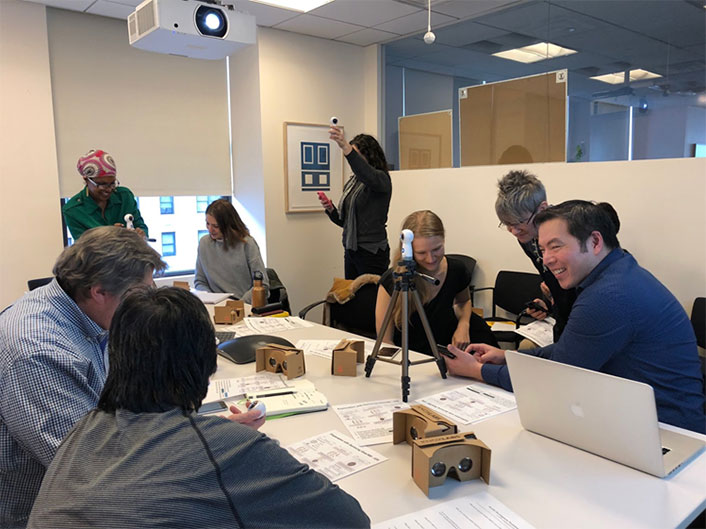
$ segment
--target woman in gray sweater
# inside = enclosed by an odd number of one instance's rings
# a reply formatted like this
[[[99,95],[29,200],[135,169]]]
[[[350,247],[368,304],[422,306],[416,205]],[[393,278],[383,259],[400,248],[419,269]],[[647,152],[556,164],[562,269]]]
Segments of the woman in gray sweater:
[[[199,243],[194,283],[196,289],[211,292],[231,293],[248,303],[252,303],[253,274],[257,271],[262,272],[263,284],[269,292],[269,282],[264,264],[256,241],[250,236],[249,231],[231,203],[223,198],[211,203],[206,210],[206,224],[209,234],[201,238]]]

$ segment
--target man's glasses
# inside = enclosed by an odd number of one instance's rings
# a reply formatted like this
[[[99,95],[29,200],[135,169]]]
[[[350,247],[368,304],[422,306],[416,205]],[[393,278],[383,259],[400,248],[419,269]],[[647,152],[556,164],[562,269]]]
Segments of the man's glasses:
[[[511,229],[521,225],[528,225],[530,223],[537,213],[536,209],[526,220],[515,223],[505,223],[501,221],[498,226],[499,229]]]
[[[99,183],[95,182],[92,178],[88,177],[86,177],[87,181],[91,183],[94,186],[100,189],[113,189],[117,188],[120,184],[120,183],[117,179],[112,182],[108,183]]]

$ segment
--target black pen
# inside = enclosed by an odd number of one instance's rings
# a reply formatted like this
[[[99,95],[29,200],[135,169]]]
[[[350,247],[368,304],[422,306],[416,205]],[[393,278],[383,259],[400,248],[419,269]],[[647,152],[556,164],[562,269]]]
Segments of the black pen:
[[[248,397],[251,399],[254,398],[256,399],[276,396],[291,395],[296,393],[296,391],[283,391],[285,392],[272,393],[262,394]]]

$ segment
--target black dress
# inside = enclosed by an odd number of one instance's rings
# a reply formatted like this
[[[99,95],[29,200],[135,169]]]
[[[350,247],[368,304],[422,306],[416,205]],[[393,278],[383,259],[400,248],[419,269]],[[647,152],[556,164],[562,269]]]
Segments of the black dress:
[[[459,292],[468,288],[471,282],[471,275],[465,265],[460,260],[446,256],[448,266],[445,280],[436,296],[423,306],[435,340],[437,344],[446,345],[450,343],[458,324],[458,320],[453,309],[454,301]],[[409,332],[409,349],[431,355],[431,351],[419,315],[416,311],[410,319]],[[484,320],[473,312],[470,319],[470,337],[471,343],[484,343],[498,347],[498,343]],[[389,269],[381,278],[379,283],[391,296],[394,290],[394,281],[393,270]],[[395,327],[393,338],[395,344],[401,345],[401,331]],[[410,298],[410,308],[412,302]]]

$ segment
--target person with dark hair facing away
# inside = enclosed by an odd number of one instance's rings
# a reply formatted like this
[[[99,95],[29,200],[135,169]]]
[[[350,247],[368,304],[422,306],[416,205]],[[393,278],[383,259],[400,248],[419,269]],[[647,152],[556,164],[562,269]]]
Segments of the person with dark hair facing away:
[[[343,228],[344,265],[345,279],[354,279],[363,274],[369,273],[381,275],[388,268],[390,251],[387,237],[386,226],[392,187],[385,154],[375,138],[366,134],[359,134],[347,143],[342,128],[332,125],[329,130],[330,138],[338,144],[346,158],[353,172],[344,187],[342,196],[337,207],[323,193],[319,195],[320,201],[330,219]]]
[[[78,240],[85,231],[91,228],[102,226],[118,225],[124,227],[128,226],[125,215],[132,215],[132,226],[137,233],[144,237],[148,237],[148,229],[142,217],[133,193],[127,187],[122,187],[117,179],[116,165],[112,156],[103,150],[93,149],[78,159],[77,168],[84,181],[84,188],[70,199],[62,208],[64,218],[74,240]]]
[[[44,474],[64,436],[79,419],[96,405],[109,369],[106,347],[108,331],[115,311],[125,291],[136,284],[153,284],[153,273],[162,271],[167,265],[137,232],[120,227],[104,226],[87,230],[75,244],[64,249],[53,267],[54,279],[48,284],[30,292],[0,313],[0,448],[0,525],[3,529],[24,527]]]
[[[250,423],[252,428],[219,416],[196,414],[216,366],[216,341],[207,310],[195,296],[177,287],[132,289],[117,310],[110,330],[110,372],[98,404],[67,435],[48,470],[30,517],[28,528],[73,529],[77,527],[106,528],[163,527],[172,529],[204,527],[215,528],[337,528],[369,527],[370,522],[357,501],[320,474],[295,460],[285,449],[255,429],[264,422],[264,417]],[[260,416],[260,411],[252,410],[246,413]]]
[[[260,272],[263,277],[263,285],[269,291],[269,281],[259,247],[232,204],[227,199],[217,199],[207,207],[205,214],[208,233],[200,239],[195,270],[194,284],[196,289],[211,292],[230,293],[248,303],[252,303],[253,273]]]
[[[497,346],[498,342],[483,319],[472,311],[469,287],[471,283],[471,274],[462,261],[445,255],[445,231],[441,219],[430,210],[421,210],[408,215],[403,222],[402,229],[410,229],[413,233],[412,249],[417,272],[432,276],[440,281],[439,285],[434,285],[420,278],[415,278],[415,287],[419,295],[436,343],[444,345],[451,343],[462,348],[472,342],[488,343]],[[385,315],[388,309],[395,286],[394,271],[401,272],[400,266],[385,272],[379,282],[375,313],[377,334],[381,333]],[[410,299],[409,312],[409,349],[431,355],[431,349],[415,306]],[[402,309],[402,297],[398,296],[393,311],[393,326],[389,325],[383,338],[385,342],[401,345]],[[401,260],[401,243],[395,254],[395,264]]]
[[[536,223],[539,230],[539,246],[543,253],[543,262],[564,289],[576,288],[577,296],[564,331],[557,343],[520,352],[649,384],[654,390],[658,416],[660,421],[698,432],[706,432],[703,383],[694,332],[684,309],[668,289],[646,270],[640,267],[634,258],[619,246],[614,209],[581,200],[573,200],[548,208],[537,215]],[[450,373],[479,379],[511,390],[512,386],[503,350],[483,344],[472,344],[463,351],[452,347],[458,358],[446,360]]]

